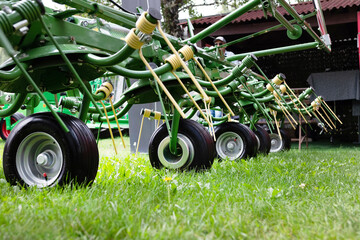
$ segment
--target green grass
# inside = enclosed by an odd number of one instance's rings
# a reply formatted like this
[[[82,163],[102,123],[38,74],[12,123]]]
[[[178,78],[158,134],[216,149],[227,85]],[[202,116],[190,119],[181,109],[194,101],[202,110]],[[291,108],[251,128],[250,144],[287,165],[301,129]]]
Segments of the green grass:
[[[26,190],[8,185],[5,181],[2,168],[0,168],[0,239],[360,239],[360,233],[360,164],[359,160],[360,149],[353,147],[333,147],[319,148],[312,146],[299,152],[296,147],[288,152],[256,157],[247,161],[235,162],[215,162],[211,171],[202,173],[162,171],[152,169],[146,155],[136,158],[120,146],[120,139],[116,140],[121,153],[116,157],[110,140],[100,140],[101,163],[96,180],[92,187],[75,189],[70,187],[45,189],[30,188]]]

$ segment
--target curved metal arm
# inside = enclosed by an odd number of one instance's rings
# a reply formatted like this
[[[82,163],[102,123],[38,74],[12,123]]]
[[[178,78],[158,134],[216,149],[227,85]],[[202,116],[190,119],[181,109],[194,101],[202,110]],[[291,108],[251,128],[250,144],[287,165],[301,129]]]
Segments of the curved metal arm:
[[[18,77],[22,74],[22,72],[18,66],[15,66],[14,68],[8,71],[6,71],[0,70],[0,82],[5,82],[13,80]],[[28,65],[24,63],[21,64],[27,71]]]
[[[130,99],[127,96],[123,95],[119,100],[113,103],[114,108],[118,108],[119,107],[127,101]],[[89,107],[88,113],[99,113],[95,107]],[[108,111],[112,110],[112,107],[111,106],[107,106],[106,109],[106,111]],[[103,99],[101,98],[97,100]]]
[[[274,99],[274,97],[275,96],[271,95],[264,97],[265,95],[269,93],[270,92],[266,89],[264,90],[263,91],[259,93],[254,93],[251,97],[251,95],[245,92],[241,91],[240,94],[243,97],[250,100],[253,97],[258,98],[256,99],[260,102],[265,102],[270,101]],[[261,97],[263,98],[260,98]]]
[[[310,106],[306,107],[306,110],[302,108],[301,110],[300,108],[300,112],[304,114],[306,114],[308,112],[312,112],[313,110],[314,109]],[[283,110],[278,106],[276,106],[272,104],[270,104],[269,107],[270,108],[278,112],[282,112]],[[295,108],[290,108],[286,106],[282,106],[285,108],[289,111],[298,113],[299,111],[299,109]]]
[[[235,79],[236,77],[232,74],[231,74],[226,77],[222,79],[217,81],[213,81],[213,84],[217,87],[225,85],[229,83]],[[200,84],[201,86],[206,87],[212,88],[211,84],[210,82],[198,79],[197,80]]]
[[[85,55],[84,60],[89,63],[92,64],[99,66],[109,66],[117,64],[121,62],[130,56],[130,55],[136,50],[127,45],[126,45],[116,53],[110,56],[105,57],[101,57],[94,54],[89,54]]]
[[[109,66],[111,67],[107,67],[107,70],[125,77],[130,78],[140,79],[151,78],[153,77],[150,71],[146,70],[140,71],[128,69],[124,68],[120,66]],[[172,70],[172,67],[170,63],[167,63],[162,66],[155,69],[153,69],[157,75],[161,75]]]
[[[0,117],[5,117],[10,116],[17,112],[20,108],[24,102],[25,99],[27,95],[27,93],[18,93],[13,103],[9,106],[9,108],[2,110],[0,110]]]
[[[118,119],[125,115],[130,109],[131,108],[133,104],[131,104],[127,103],[123,109],[118,113],[116,115]],[[94,121],[98,122],[102,122],[107,121],[106,118],[107,117],[102,117],[98,114],[89,115],[91,116]],[[115,120],[115,116],[113,115],[108,117],[109,121],[111,121]],[[115,108],[115,105],[114,106]]]

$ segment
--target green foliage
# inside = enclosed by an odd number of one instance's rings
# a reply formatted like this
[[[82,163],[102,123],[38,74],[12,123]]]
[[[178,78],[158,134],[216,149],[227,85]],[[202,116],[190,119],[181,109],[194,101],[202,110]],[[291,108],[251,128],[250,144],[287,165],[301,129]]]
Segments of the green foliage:
[[[89,188],[76,188],[72,187],[44,189],[40,190],[33,188],[25,189],[9,186],[4,179],[3,171],[0,167],[0,239],[236,239],[359,239],[360,220],[359,181],[360,163],[356,157],[360,152],[359,148],[314,148],[300,152],[296,149],[284,153],[272,154],[238,162],[215,162],[211,171],[201,173],[189,172],[159,171],[151,168],[146,154],[136,158],[121,147],[121,155],[115,156],[111,140],[100,140],[101,163],[95,183]],[[115,139],[119,149],[120,139]]]

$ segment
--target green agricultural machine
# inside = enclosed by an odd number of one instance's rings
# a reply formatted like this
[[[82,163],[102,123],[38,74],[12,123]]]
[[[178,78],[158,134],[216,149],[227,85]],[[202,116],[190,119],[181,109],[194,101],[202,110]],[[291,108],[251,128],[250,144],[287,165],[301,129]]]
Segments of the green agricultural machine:
[[[63,12],[44,7],[40,0],[22,1],[0,1],[2,8],[0,12],[0,45],[10,57],[0,67],[0,90],[13,94],[13,100],[6,109],[0,110],[0,117],[12,116],[23,106],[30,94],[36,94],[46,107],[48,111],[32,114],[22,119],[11,131],[4,147],[3,166],[5,177],[10,184],[44,187],[72,183],[87,185],[92,183],[96,176],[99,162],[99,154],[94,136],[85,123],[89,121],[101,123],[124,117],[134,104],[149,103],[160,101],[164,114],[145,109],[142,114],[146,117],[165,121],[153,134],[149,143],[149,159],[154,168],[165,168],[181,170],[203,170],[210,169],[216,156],[233,160],[256,155],[257,149],[262,149],[266,135],[256,123],[262,119],[266,121],[271,132],[278,133],[281,141],[280,123],[286,119],[294,125],[293,114],[315,116],[326,113],[328,120],[318,118],[327,127],[338,119],[321,97],[317,97],[309,106],[302,102],[315,92],[311,88],[296,96],[292,93],[282,74],[268,78],[256,63],[257,58],[265,55],[314,48],[330,52],[330,39],[327,35],[320,7],[316,8],[322,31],[320,36],[309,26],[304,17],[299,15],[285,0],[252,0],[209,27],[187,39],[179,39],[162,32],[159,11],[151,8],[138,14],[134,14],[86,0],[59,0],[53,1],[68,6]],[[306,32],[313,38],[314,42],[222,58],[216,48],[199,48],[194,44],[248,11],[261,6],[265,13],[273,16],[286,28],[290,39],[296,39]],[[125,77],[127,88],[117,100],[111,103],[112,83],[104,82],[95,92],[91,92],[91,81],[110,75]],[[66,93],[59,101],[59,107],[72,111],[72,115],[57,112],[47,98],[46,93],[55,94]],[[276,9],[280,4],[294,19],[289,21]],[[224,117],[212,118],[209,110],[221,108]],[[95,19],[102,30],[91,28],[86,19]],[[111,115],[107,114],[120,106],[121,110]],[[199,116],[198,121],[191,120],[195,114]],[[251,129],[262,132],[256,136]],[[233,64],[234,60],[241,60],[240,64]],[[116,35],[108,32],[117,29]],[[110,105],[105,106],[104,101],[109,101]],[[128,79],[137,79],[134,83]],[[258,33],[263,34],[269,30]]]
[[[6,141],[11,131],[21,119],[35,113],[49,111],[47,107],[37,94],[31,93],[26,98],[26,100],[22,106],[20,111],[13,114],[13,115],[5,117],[0,120],[0,136],[2,140]],[[54,94],[48,92],[44,92],[44,95],[55,111],[64,113],[75,116],[81,104],[82,94],[77,90],[66,93],[65,92]],[[116,121],[109,122],[109,126],[100,122],[95,122],[88,120],[86,124],[96,137],[107,136],[109,135],[109,127],[116,132],[118,131],[118,123],[122,130],[127,131],[129,127],[128,116],[127,114]],[[0,105],[4,109],[8,108],[11,105],[15,94],[3,93],[0,97]],[[116,81],[117,77],[109,77],[96,79],[90,82],[92,91],[94,94],[102,83],[108,81]],[[71,99],[70,101],[71,107],[65,107],[69,99]],[[120,111],[121,107],[115,109],[115,113]],[[107,106],[111,105],[107,102],[103,103]],[[109,115],[112,116],[114,112],[110,112]],[[118,97],[119,93],[114,98]],[[66,100],[67,102],[61,102]]]

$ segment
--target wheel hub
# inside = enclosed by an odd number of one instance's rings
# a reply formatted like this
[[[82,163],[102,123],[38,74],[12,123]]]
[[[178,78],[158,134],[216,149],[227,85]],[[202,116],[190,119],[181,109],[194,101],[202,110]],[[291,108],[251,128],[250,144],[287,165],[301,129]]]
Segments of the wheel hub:
[[[175,155],[170,152],[169,145],[170,141],[170,137],[168,136],[161,141],[158,148],[158,156],[160,161],[163,165],[165,167],[171,169],[182,169],[187,167],[192,163],[194,156],[194,147],[192,143],[189,138],[188,138],[184,135],[179,133],[178,136],[178,155]]]
[[[244,149],[244,143],[242,139],[237,133],[233,132],[223,132],[218,138],[216,142],[216,149],[218,154],[220,158],[224,159],[228,158],[230,160],[234,160],[239,159],[243,155]]]
[[[235,149],[236,145],[237,144],[233,141],[229,141],[227,144],[227,149],[231,151]]]
[[[49,150],[46,151],[41,153],[37,156],[36,160],[37,164],[42,166],[45,167],[49,167],[53,164],[55,159],[56,159],[56,155],[53,151]]]

